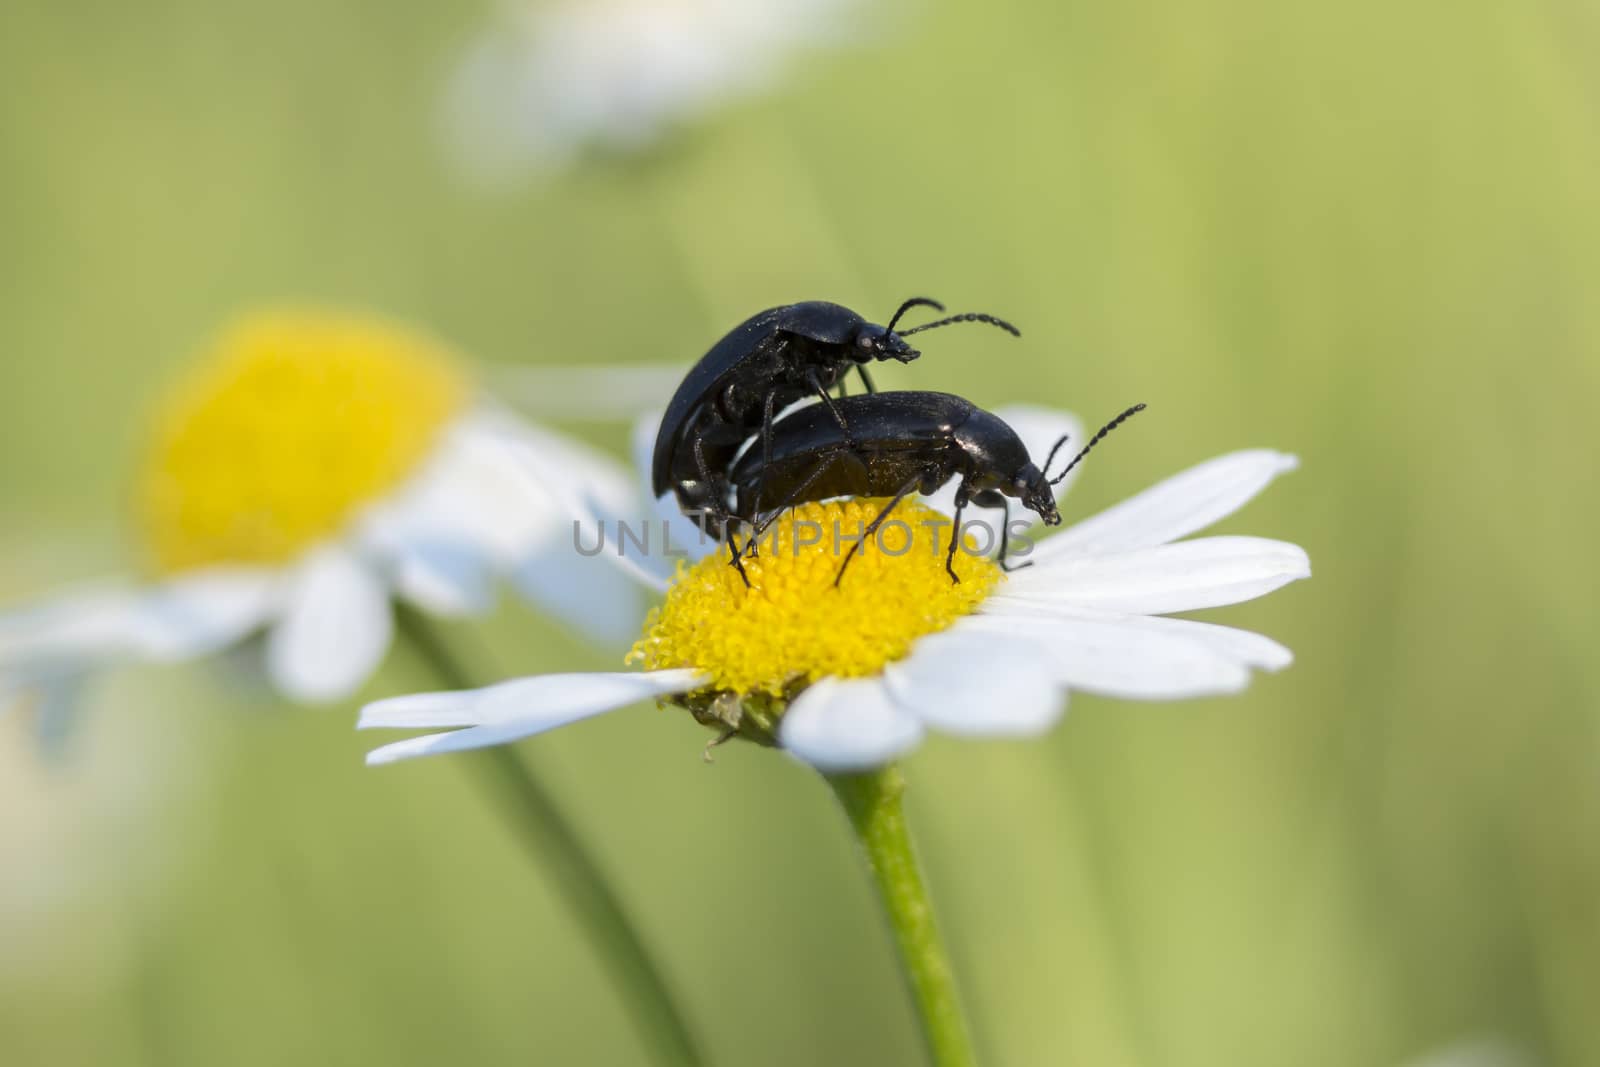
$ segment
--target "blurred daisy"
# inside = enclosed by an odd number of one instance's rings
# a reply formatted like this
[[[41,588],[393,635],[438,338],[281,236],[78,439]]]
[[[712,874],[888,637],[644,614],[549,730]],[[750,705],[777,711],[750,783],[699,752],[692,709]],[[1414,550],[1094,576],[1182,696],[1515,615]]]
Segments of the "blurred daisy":
[[[916,746],[929,729],[965,736],[1027,736],[1042,733],[1060,718],[1070,689],[1130,699],[1155,700],[1238,692],[1256,669],[1279,670],[1292,661],[1288,649],[1256,633],[1164,615],[1248,601],[1310,574],[1308,558],[1297,545],[1258,538],[1233,536],[1181,540],[1237,510],[1297,461],[1291,456],[1264,450],[1227,454],[1184,472],[1037,545],[1028,557],[1035,565],[1009,574],[977,552],[956,554],[957,584],[943,569],[950,521],[927,504],[904,502],[893,541],[868,541],[837,588],[838,546],[827,533],[811,542],[811,529],[855,531],[875,517],[883,501],[849,500],[796,507],[792,522],[777,523],[777,542],[746,563],[748,589],[720,552],[680,569],[630,657],[641,672],[543,675],[476,690],[415,695],[377,702],[363,710],[361,727],[458,728],[396,742],[369,753],[370,764],[509,742],[651,697],[685,707],[700,721],[728,735],[779,746],[827,773],[863,771],[888,763]],[[1037,455],[1078,424],[1066,416],[1032,409],[1002,413]]]
[[[30,704],[47,720],[67,711],[83,682],[101,668],[127,660],[179,661],[219,652],[264,631],[266,672],[282,695],[301,701],[332,701],[350,694],[377,668],[392,638],[391,599],[399,597],[434,615],[465,615],[489,608],[496,576],[508,576],[528,597],[593,632],[631,631],[639,609],[631,583],[602,562],[573,558],[569,548],[574,514],[617,513],[632,496],[631,481],[616,464],[563,437],[511,416],[475,394],[456,358],[430,338],[381,321],[312,312],[284,312],[252,316],[224,331],[206,360],[174,389],[158,413],[136,494],[138,530],[150,564],[147,579],[102,582],[0,617],[0,706]]]
[[[804,50],[836,46],[861,36],[850,16],[861,0],[559,0],[554,3],[523,2],[508,3],[468,46],[445,99],[445,126],[458,160],[470,173],[491,179],[529,169],[559,167],[587,148],[626,153],[652,146],[667,131],[735,99],[768,89]]]

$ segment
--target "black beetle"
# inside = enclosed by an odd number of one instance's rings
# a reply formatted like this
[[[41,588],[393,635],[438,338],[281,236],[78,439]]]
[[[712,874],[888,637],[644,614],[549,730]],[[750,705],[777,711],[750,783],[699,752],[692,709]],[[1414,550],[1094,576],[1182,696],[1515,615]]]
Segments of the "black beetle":
[[[652,458],[652,488],[657,498],[671,489],[685,515],[712,517],[719,537],[728,518],[725,474],[743,444],[759,431],[763,438],[763,456],[770,443],[774,415],[794,402],[815,395],[846,441],[852,440],[851,429],[828,391],[842,385],[851,368],[858,370],[867,393],[875,391],[865,363],[892,358],[907,363],[921,354],[904,340],[912,334],[959,322],[985,322],[1021,336],[1015,327],[993,316],[971,313],[952,316],[897,333],[895,327],[906,312],[921,305],[943,312],[943,304],[921,296],[904,301],[886,327],[869,323],[852,310],[830,302],[812,301],[771,308],[756,314],[729,332],[691,369],[672,398],[659,427]]]
[[[1052,490],[1106,435],[1146,405],[1133,406],[1104,426],[1055,478],[1045,474],[1067,437],[1057,440],[1042,469],[1033,463],[1019,435],[1002,419],[953,394],[905,391],[844,398],[837,403],[850,426],[853,440],[847,441],[837,422],[815,407],[803,408],[776,422],[770,457],[759,461],[752,448],[734,464],[729,478],[736,492],[733,514],[753,526],[752,546],[782,510],[801,503],[845,496],[888,496],[893,497],[863,532],[862,540],[874,535],[902,498],[914,492],[933,493],[953,477],[959,477],[953,531],[945,565],[953,581],[960,581],[952,567],[963,510],[969,504],[1006,511],[998,560],[1007,569],[1009,498],[1017,498],[1049,526],[1061,523]],[[858,539],[847,554],[835,579],[837,584],[861,543]],[[767,493],[780,504],[764,513],[758,500]]]

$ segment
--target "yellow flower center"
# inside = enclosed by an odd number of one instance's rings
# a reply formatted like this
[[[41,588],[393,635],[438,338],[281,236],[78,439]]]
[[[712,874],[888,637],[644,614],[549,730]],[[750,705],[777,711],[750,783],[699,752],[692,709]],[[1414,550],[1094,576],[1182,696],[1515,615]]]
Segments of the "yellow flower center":
[[[142,529],[155,566],[164,573],[218,563],[272,563],[284,561],[341,529],[354,513],[414,473],[445,425],[465,404],[469,388],[451,356],[434,341],[382,322],[318,313],[254,315],[224,331],[206,361],[176,387],[159,410],[137,502]]]
[[[881,499],[858,499],[824,504],[804,504],[780,519],[761,539],[758,557],[744,560],[750,584],[747,588],[723,551],[680,571],[662,606],[654,610],[628,659],[651,669],[694,667],[712,676],[711,690],[741,695],[781,697],[796,685],[828,676],[867,676],[906,654],[916,640],[973,611],[1003,577],[995,562],[958,549],[953,564],[960,581],[953,583],[944,566],[952,530],[949,518],[913,501],[902,501],[876,536],[866,538],[836,587],[835,579],[852,543],[888,502]]]

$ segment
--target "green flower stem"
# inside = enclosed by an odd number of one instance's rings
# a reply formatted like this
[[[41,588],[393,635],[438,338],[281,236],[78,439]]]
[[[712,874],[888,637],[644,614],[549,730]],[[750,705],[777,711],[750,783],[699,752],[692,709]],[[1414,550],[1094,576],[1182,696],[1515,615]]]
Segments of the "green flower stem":
[[[930,1060],[937,1067],[970,1067],[976,1062],[948,958],[936,926],[932,906],[921,876],[905,820],[901,800],[905,787],[904,777],[893,765],[869,774],[827,776],[828,781],[845,810],[870,867],[877,890],[892,927],[905,977],[915,1002]]]
[[[582,928],[627,1007],[635,1028],[655,1062],[672,1067],[694,1067],[704,1062],[691,1031],[662,974],[595,857],[589,853],[548,792],[509,746],[496,746],[470,755],[484,785],[495,795],[530,858],[551,881]],[[396,628],[448,689],[472,688],[468,673],[430,622],[415,610],[400,607]]]

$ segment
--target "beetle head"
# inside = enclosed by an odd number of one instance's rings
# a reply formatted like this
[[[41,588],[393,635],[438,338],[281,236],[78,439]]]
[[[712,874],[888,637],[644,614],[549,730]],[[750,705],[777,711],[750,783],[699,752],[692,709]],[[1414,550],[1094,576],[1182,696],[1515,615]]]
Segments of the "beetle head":
[[[1036,513],[1045,524],[1051,526],[1059,525],[1061,520],[1051,483],[1040,468],[1029,461],[1015,476],[1010,486],[1005,489],[1006,494],[1019,499],[1025,507]]]
[[[919,357],[920,351],[912,347],[898,334],[887,328],[864,322],[856,333],[855,341],[850,350],[850,359],[861,364],[893,358],[905,364]]]
[[[920,351],[909,345],[901,334],[895,333],[895,327],[906,312],[916,307],[930,307],[941,312],[945,309],[941,303],[926,297],[913,297],[903,302],[885,327],[863,322],[856,332],[849,356],[858,364],[893,358],[905,364],[919,357]]]

